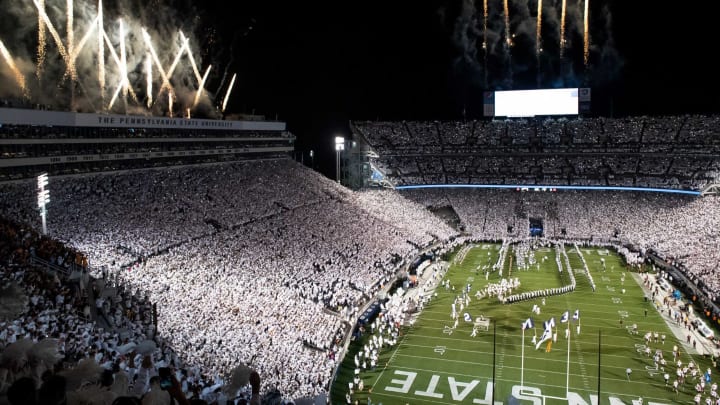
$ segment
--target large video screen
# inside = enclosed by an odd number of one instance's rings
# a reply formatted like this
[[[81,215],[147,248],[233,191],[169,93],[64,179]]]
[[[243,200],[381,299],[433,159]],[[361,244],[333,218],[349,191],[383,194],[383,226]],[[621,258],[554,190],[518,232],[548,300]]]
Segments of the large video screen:
[[[578,115],[579,107],[578,88],[563,88],[559,89],[525,90],[501,91],[494,92],[494,115],[502,117],[525,117],[549,115]]]

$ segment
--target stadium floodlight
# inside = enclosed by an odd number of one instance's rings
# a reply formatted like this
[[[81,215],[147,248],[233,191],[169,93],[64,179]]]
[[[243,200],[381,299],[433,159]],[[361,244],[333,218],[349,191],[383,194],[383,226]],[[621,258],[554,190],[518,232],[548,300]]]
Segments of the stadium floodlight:
[[[43,235],[47,235],[47,228],[46,223],[47,211],[46,206],[50,201],[49,190],[45,189],[49,182],[47,173],[42,173],[37,177],[38,187],[38,207],[40,211],[42,222]]]
[[[345,150],[345,138],[341,136],[336,136],[335,139],[336,161],[336,179],[338,183],[341,183],[340,174],[340,156],[341,152]]]

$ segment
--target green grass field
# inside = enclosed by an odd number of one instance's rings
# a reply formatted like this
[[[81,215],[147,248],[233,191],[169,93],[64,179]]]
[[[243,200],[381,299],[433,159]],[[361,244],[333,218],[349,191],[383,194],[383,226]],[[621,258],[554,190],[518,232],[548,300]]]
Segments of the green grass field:
[[[604,249],[582,249],[597,288],[592,291],[580,257],[570,245],[566,248],[577,282],[575,292],[546,298],[544,306],[540,298],[504,305],[495,297],[474,299],[475,292],[491,282],[499,282],[498,272],[491,273],[488,281],[476,268],[497,263],[500,247],[496,244],[478,244],[471,249],[461,263],[452,264],[445,277],[457,289],[453,291],[439,286],[436,293],[412,326],[405,326],[397,345],[383,348],[377,369],[360,372],[365,388],[352,394],[352,402],[382,404],[494,404],[588,404],[630,404],[641,395],[645,402],[661,404],[693,403],[695,380],[688,379],[677,394],[664,381],[662,372],[654,369],[653,359],[644,354],[646,331],[656,331],[667,336],[665,343],[650,343],[651,350],[661,349],[668,364],[671,384],[676,379],[672,353],[673,344],[679,345],[683,363],[693,360],[704,371],[711,365],[709,359],[689,355],[652,304],[645,301],[645,294],[632,273],[626,270],[619,256]],[[514,263],[512,247],[504,263],[504,274],[520,280],[519,292],[558,287],[569,284],[569,275],[558,271],[553,247],[534,251],[541,269],[519,270]],[[332,404],[344,404],[354,369],[353,357],[365,340],[352,342],[333,387]],[[531,341],[535,332],[539,338],[543,331],[542,323],[552,317],[556,320],[557,340],[547,353],[545,343],[537,351]],[[461,313],[457,329],[452,329],[451,303],[467,283],[471,284],[471,302]],[[471,336],[472,324],[462,321],[463,312],[469,312],[473,318],[482,315],[492,320],[489,330],[481,329],[476,337]],[[533,318],[536,328],[526,330],[523,351],[521,323],[529,317]],[[567,310],[570,314],[570,340],[565,338],[566,323],[560,323],[560,317]],[[580,334],[576,333],[578,322],[571,319],[575,310],[579,310]],[[541,307],[540,315],[530,314],[534,303]],[[628,329],[635,322],[640,333],[634,336]],[[626,368],[633,369],[628,380]],[[600,391],[600,402],[593,399]],[[494,396],[492,390],[493,375],[495,383]],[[520,401],[509,400],[512,394]],[[605,271],[600,260],[605,259]]]

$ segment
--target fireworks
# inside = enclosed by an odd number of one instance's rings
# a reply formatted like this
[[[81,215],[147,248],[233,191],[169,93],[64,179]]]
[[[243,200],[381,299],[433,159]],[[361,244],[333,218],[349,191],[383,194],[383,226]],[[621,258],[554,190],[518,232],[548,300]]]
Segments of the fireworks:
[[[153,89],[152,70],[152,58],[149,51],[147,52],[145,65],[146,75],[146,85],[147,107],[150,108],[153,102],[153,98],[152,93],[153,95],[152,87]]]
[[[167,72],[164,72],[168,78],[171,78],[181,59],[183,55],[185,50],[189,44],[189,40],[184,37],[181,32],[182,44],[179,49],[173,62]],[[166,85],[169,86],[171,85],[169,79],[166,84],[165,82],[159,91],[162,92]]]
[[[487,31],[488,11],[488,0],[483,0],[483,49],[487,51]]]
[[[539,58],[542,47],[541,37],[542,19],[542,0],[538,0],[537,14],[536,35],[536,53]]]
[[[107,109],[112,109],[112,108],[120,93],[122,92],[125,100],[128,92],[128,86],[126,85],[127,77],[125,38],[124,26],[122,20],[119,20],[120,46],[120,56],[118,57],[110,43],[109,38],[106,37],[111,54],[115,60],[120,72],[121,77],[115,92]]]
[[[128,90],[129,84],[127,78],[127,65],[126,46],[124,25],[122,19],[117,22],[119,23],[120,41],[120,62],[119,66],[121,74],[121,81],[120,86],[122,87],[122,91],[124,99],[126,100],[128,94]]]
[[[0,52],[8,65],[14,76],[15,80],[25,96],[27,96],[26,91],[26,86],[24,77],[18,69],[14,61],[9,52],[2,41],[0,39]]]
[[[184,35],[182,31],[180,31],[180,37],[182,42],[187,44],[185,48],[187,52],[191,65],[197,81],[199,82],[202,80],[196,63],[190,48],[189,43],[189,39],[187,39]]]
[[[72,61],[73,70],[75,70],[74,64],[76,61],[81,51],[84,47],[96,27],[97,23],[97,18],[90,24],[90,28],[81,39],[81,40],[78,44],[73,46],[71,51],[69,51],[70,57],[70,61]]]
[[[62,57],[66,62],[70,58],[61,39],[45,11],[44,5],[41,6],[38,0],[33,0],[35,5],[38,10],[39,18],[43,21],[43,26],[47,28],[54,40],[58,49],[58,51]]]
[[[193,105],[193,109],[198,104],[206,81],[212,66],[210,64],[207,69],[200,82],[199,88],[196,94],[195,99]]]
[[[156,51],[152,45],[151,40],[149,35],[145,29],[142,29],[142,35],[144,40],[149,50],[149,52],[156,67],[159,72],[162,79],[162,87],[160,91],[161,93],[163,88],[172,89],[169,79],[162,66],[157,55]]]
[[[117,65],[120,72],[120,78],[115,92],[109,104],[108,109],[112,109],[112,108],[120,93],[122,92],[124,105],[126,106],[128,93],[132,97],[135,102],[139,102],[137,96],[132,88],[128,78],[126,48],[126,35],[123,21],[121,18],[118,22],[119,24],[120,42],[120,56],[118,56],[114,49],[110,40],[104,32],[103,34],[111,54]]]
[[[195,60],[190,38],[179,32],[180,43],[172,50],[168,49],[173,43],[157,42],[144,27],[141,33],[132,33],[130,28],[139,24],[124,17],[117,22],[117,29],[106,33],[103,0],[86,0],[82,3],[75,0],[31,0],[34,6],[31,18],[37,21],[37,51],[33,61],[34,69],[33,75],[37,77],[38,93],[46,93],[49,89],[66,90],[71,110],[78,107],[75,102],[75,89],[80,89],[84,94],[83,107],[96,108],[105,111],[124,107],[126,112],[131,100],[152,109],[154,104],[166,92],[171,103],[178,103],[176,86],[187,87],[188,92],[196,89],[195,100],[185,100],[186,105],[176,107],[180,111],[197,106],[209,80],[210,66],[202,75],[198,68],[200,60]],[[28,90],[37,86],[28,86],[22,67],[27,65],[18,59],[13,60],[3,43],[0,63],[9,65],[8,76],[12,75],[18,87],[29,97]],[[57,86],[44,85],[40,82],[48,79],[57,80]],[[192,68],[192,73],[179,67],[184,61]],[[134,89],[142,88],[143,98],[140,102]],[[61,60],[62,65],[49,69],[49,63]],[[130,82],[139,76],[140,83]],[[91,10],[96,1],[96,14]],[[90,73],[86,70],[88,66],[93,66]],[[48,55],[49,49],[57,54]],[[188,60],[182,58],[187,54]]]
[[[583,46],[584,44],[583,52],[584,64],[587,68],[589,57],[589,0],[584,0],[584,41]]]
[[[38,16],[38,42],[37,55],[36,76],[40,79],[42,75],[42,71],[45,59],[46,45],[46,30],[41,13],[39,11]],[[41,9],[43,13],[45,9],[45,0],[40,0],[38,4],[39,9]]]
[[[66,0],[66,29],[67,47],[67,51],[68,57],[66,61],[67,65],[67,69],[71,76],[73,82],[77,80],[77,73],[75,67],[75,61],[72,56],[74,53],[74,14],[73,9],[74,0]]]
[[[563,57],[564,49],[566,41],[565,36],[565,30],[566,12],[567,0],[562,0],[561,16],[560,29],[560,59],[564,58]]]
[[[484,86],[487,87],[488,83],[488,68],[487,63],[488,65],[488,59],[487,54],[488,56],[487,37],[488,37],[487,33],[488,11],[488,0],[483,0],[483,45],[484,59],[483,57],[484,67],[483,71],[484,75],[483,80]]]
[[[505,31],[505,38],[507,47],[511,46],[512,42],[510,35],[510,27],[509,10],[509,6],[508,1],[510,0],[504,0],[504,9]]]
[[[171,91],[169,92],[168,93],[168,113],[169,117],[173,117],[173,95]]]
[[[77,105],[84,109],[98,107],[102,111],[126,108],[131,100],[158,113],[164,113],[165,92],[176,106],[179,116],[183,116],[186,109],[197,107],[211,80],[209,65],[203,73],[199,70],[208,63],[194,57],[198,52],[190,46],[195,42],[178,30],[175,38],[160,38],[150,30],[143,28],[141,33],[131,31],[141,25],[128,14],[106,32],[105,18],[107,13],[101,0],[32,0],[33,6],[11,10],[20,14],[30,10],[31,15],[17,15],[19,21],[37,21],[37,38],[31,37],[25,40],[24,52],[16,52],[14,61],[4,46],[0,63],[7,64],[8,83],[15,83],[24,93],[37,91],[45,94],[33,94],[39,101],[54,96],[61,102],[69,100],[74,107],[74,92],[78,89],[87,98]],[[523,55],[510,55],[524,51],[514,45],[532,41],[532,32],[525,29],[531,21],[519,22],[522,13],[514,14],[516,30],[514,35],[509,14],[510,0],[489,4],[489,0],[482,0],[482,38],[484,84],[488,88],[488,76],[496,73],[487,67],[496,62],[508,76],[504,79],[503,86],[512,88],[513,59]],[[570,44],[579,41],[568,41],[566,29],[567,0],[550,2],[537,0],[536,41],[536,53],[539,84],[541,55],[547,58],[557,57],[557,50],[553,47],[543,49],[543,5],[553,17],[559,12],[560,18],[545,19],[545,32],[560,30],[559,59],[580,54],[567,52]],[[590,51],[589,0],[584,0],[583,29],[583,63],[588,67]],[[215,102],[221,101],[218,106],[224,112],[234,85],[235,75],[226,89],[224,77]],[[466,2],[473,7],[473,29],[479,28],[479,10],[475,10],[475,0]],[[22,54],[26,56],[29,43],[32,54],[37,44],[37,54],[30,57],[31,61],[20,59]],[[167,27],[159,27],[158,32],[173,32]],[[546,63],[549,70],[555,69],[553,63]],[[194,91],[194,98],[184,97]],[[135,91],[142,97],[140,102]]]
[[[222,106],[222,112],[225,112],[229,98],[231,92],[236,78],[236,74],[234,74],[232,78],[224,99]]]
[[[98,2],[97,31],[98,45],[98,78],[100,90],[101,103],[104,103],[105,95],[105,85],[106,79],[104,49],[104,36],[103,13],[102,1],[100,0]]]

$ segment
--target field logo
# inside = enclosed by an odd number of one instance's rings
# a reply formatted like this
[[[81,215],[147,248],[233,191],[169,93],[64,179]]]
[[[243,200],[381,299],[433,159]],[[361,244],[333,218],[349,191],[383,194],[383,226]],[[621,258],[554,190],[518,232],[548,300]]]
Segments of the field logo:
[[[428,398],[449,400],[459,402],[463,401],[470,396],[473,404],[488,405],[505,405],[504,401],[493,401],[493,383],[489,380],[483,385],[480,380],[462,381],[457,380],[452,376],[442,377],[436,374],[432,375],[427,385],[412,387],[419,373],[408,371],[394,370],[395,377],[401,378],[393,378],[386,387],[382,387],[385,391]],[[569,405],[599,405],[597,395],[591,394],[586,397],[574,392],[568,392],[567,398],[547,397],[543,395],[540,388],[527,386],[516,385],[512,386],[512,395],[515,399],[536,405],[542,405],[546,398],[558,399]],[[605,404],[614,405],[628,405],[621,399],[611,395]],[[669,405],[661,402],[648,402],[648,405]],[[446,398],[449,387],[450,398]],[[484,387],[484,392],[478,392]]]

